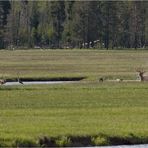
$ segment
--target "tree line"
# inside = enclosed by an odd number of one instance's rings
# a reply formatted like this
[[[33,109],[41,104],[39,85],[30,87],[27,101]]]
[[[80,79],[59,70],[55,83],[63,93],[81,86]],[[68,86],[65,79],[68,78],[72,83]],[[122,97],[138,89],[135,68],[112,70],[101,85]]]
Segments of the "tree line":
[[[145,48],[148,44],[148,14],[147,10],[148,6],[148,1],[65,1],[33,1],[25,0],[17,1],[0,1],[0,49],[5,48],[48,48],[107,48],[105,49],[114,48]]]

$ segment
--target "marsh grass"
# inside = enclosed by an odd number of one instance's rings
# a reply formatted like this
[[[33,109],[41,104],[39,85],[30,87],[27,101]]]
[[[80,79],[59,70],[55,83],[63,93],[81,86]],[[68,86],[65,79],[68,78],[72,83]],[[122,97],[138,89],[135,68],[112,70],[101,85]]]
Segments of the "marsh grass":
[[[52,137],[58,142],[54,144],[63,145],[70,143],[68,135],[79,137],[89,137],[93,140],[92,135],[97,135],[98,133],[102,133],[107,136],[106,143],[110,145],[114,143],[110,141],[117,141],[116,143],[120,143],[125,140],[126,144],[128,138],[130,139],[130,143],[147,143],[148,129],[148,98],[148,83],[132,82],[107,82],[99,83],[98,79],[101,75],[111,79],[119,78],[136,79],[135,67],[143,66],[146,71],[148,64],[147,66],[148,52],[146,51],[103,51],[91,50],[82,51],[76,50],[36,51],[30,50],[32,51],[0,51],[0,66],[1,76],[7,76],[7,78],[15,78],[16,72],[19,71],[22,78],[37,78],[41,77],[48,78],[55,77],[86,76],[87,79],[71,84],[39,85],[35,85],[27,86],[23,85],[19,86],[0,86],[0,145],[6,146],[6,145],[10,146],[14,145],[19,146],[25,144],[26,146],[39,144],[40,137],[47,137],[47,142]],[[104,137],[97,138],[92,141],[95,143],[105,143]],[[129,137],[130,132],[134,135]],[[61,138],[57,140],[57,137]]]
[[[125,137],[130,133],[132,133],[136,136],[141,136],[146,137],[148,134],[147,130],[148,128],[148,122],[147,118],[148,110],[148,101],[147,99],[148,93],[147,89],[148,85],[147,83],[142,83],[139,82],[135,83],[102,83],[104,84],[96,83],[77,83],[73,84],[53,85],[52,86],[46,85],[25,86],[19,87],[10,87],[4,86],[0,91],[0,133],[0,137],[6,140],[13,141],[20,138],[22,139],[31,138],[38,139],[38,137],[47,135],[48,136],[77,135],[92,135],[102,133],[109,135]],[[97,138],[96,142],[97,144],[98,140]],[[62,143],[63,141],[59,141]]]
[[[44,51],[36,50],[18,50],[14,51],[0,51],[0,72],[1,70],[0,76],[12,79],[16,79],[18,72],[21,78],[44,78],[67,77],[87,77],[88,80],[97,80],[101,77],[105,77],[108,79],[124,78],[125,79],[136,79],[137,77],[136,69],[140,67],[144,68],[146,72],[148,69],[148,61],[147,63],[148,56],[148,52],[145,50],[140,50],[136,51],[132,50],[131,51],[125,50],[116,50],[112,51],[98,50],[42,50]]]

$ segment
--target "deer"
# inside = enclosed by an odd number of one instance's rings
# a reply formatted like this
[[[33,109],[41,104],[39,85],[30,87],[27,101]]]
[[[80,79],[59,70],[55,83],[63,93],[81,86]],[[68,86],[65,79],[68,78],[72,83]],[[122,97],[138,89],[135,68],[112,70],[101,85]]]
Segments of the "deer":
[[[148,76],[143,74],[146,72],[142,70],[138,70],[136,71],[140,73],[139,74],[141,82],[144,81],[148,81]]]

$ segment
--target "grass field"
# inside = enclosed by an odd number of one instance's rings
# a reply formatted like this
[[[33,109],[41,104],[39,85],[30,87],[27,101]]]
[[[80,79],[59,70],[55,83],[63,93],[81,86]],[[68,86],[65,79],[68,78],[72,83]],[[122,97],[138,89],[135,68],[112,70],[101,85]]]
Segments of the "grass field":
[[[137,77],[136,69],[141,67],[148,71],[148,53],[146,50],[138,51],[132,51],[124,50],[116,51],[118,50],[113,51],[109,51],[101,50],[103,51],[95,50],[47,50],[43,51],[37,50],[31,50],[25,51],[18,50],[20,51],[0,51],[0,76],[8,78],[16,78],[18,72],[21,78],[22,77],[62,77],[85,76],[89,79],[94,80],[101,76],[105,76],[108,78],[113,78],[120,77],[130,79],[136,79]]]
[[[62,50],[36,51],[31,50],[27,51],[0,51],[0,66],[1,76],[8,78],[15,78],[18,71],[21,77],[36,77],[40,78],[47,77],[73,77],[83,76],[87,77],[85,80],[71,84],[42,85],[22,86],[0,86],[0,143],[6,143],[11,145],[18,138],[36,140],[40,137],[45,136],[74,135],[94,135],[100,133],[106,134],[112,136],[118,136],[125,137],[131,133],[139,137],[148,137],[148,83],[132,82],[134,83],[120,82],[107,82],[99,83],[98,78],[104,76],[110,79],[122,78],[131,79],[137,79],[136,68],[142,67],[146,70],[148,70],[148,51],[110,51],[84,50]]]

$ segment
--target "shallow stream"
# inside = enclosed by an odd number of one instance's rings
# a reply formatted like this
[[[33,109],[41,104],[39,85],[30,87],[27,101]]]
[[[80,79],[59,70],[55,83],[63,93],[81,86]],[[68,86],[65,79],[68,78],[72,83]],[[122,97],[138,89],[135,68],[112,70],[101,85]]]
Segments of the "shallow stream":
[[[7,82],[3,85],[27,85],[40,84],[55,84],[68,83],[72,83],[75,81],[27,81],[29,82],[26,81],[21,83],[24,83],[22,84],[18,82]]]

